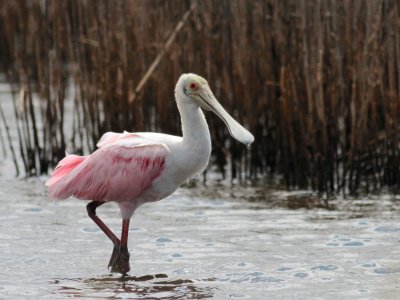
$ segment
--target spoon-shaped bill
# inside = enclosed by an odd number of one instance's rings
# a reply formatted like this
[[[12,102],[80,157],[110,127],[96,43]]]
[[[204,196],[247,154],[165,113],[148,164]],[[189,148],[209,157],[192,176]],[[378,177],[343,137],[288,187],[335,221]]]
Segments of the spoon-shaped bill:
[[[254,136],[246,129],[230,116],[217,100],[209,88],[204,91],[200,92],[200,96],[203,103],[202,107],[208,110],[213,111],[216,115],[220,117],[226,125],[232,137],[242,143],[246,145],[250,145],[254,140]]]

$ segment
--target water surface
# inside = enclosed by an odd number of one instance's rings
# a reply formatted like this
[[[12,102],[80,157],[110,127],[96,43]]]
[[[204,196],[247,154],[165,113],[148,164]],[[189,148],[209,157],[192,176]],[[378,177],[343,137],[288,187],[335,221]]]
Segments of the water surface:
[[[110,299],[329,299],[396,299],[400,293],[400,249],[399,198],[394,196],[377,196],[360,199],[324,201],[310,192],[285,192],[274,186],[255,187],[223,184],[182,188],[172,196],[162,201],[142,206],[134,216],[130,232],[131,272],[126,278],[108,272],[107,266],[112,250],[112,244],[87,216],[84,201],[74,200],[55,202],[47,200],[43,183],[45,178],[21,180],[0,176],[0,299],[63,299],[68,297]],[[119,234],[121,222],[117,206],[109,204],[98,208],[98,215]]]

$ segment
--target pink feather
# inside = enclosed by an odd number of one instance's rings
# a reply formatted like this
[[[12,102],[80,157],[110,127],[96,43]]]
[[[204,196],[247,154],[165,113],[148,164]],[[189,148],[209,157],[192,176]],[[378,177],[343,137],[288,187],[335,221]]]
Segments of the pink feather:
[[[114,201],[119,202],[130,201],[134,199],[144,192],[163,171],[165,163],[166,148],[161,144],[157,144],[142,138],[137,135],[125,133],[124,134],[108,133],[102,137],[98,145],[100,148],[88,156],[67,155],[58,165],[52,174],[52,176],[46,183],[49,189],[49,197],[55,199],[65,199],[72,196],[80,199],[102,201]]]

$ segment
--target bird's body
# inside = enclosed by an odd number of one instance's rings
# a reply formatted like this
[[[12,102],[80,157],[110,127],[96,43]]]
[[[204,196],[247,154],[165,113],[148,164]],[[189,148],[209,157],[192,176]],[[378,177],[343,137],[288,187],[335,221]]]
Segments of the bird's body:
[[[186,180],[206,168],[211,152],[211,141],[206,121],[200,108],[191,107],[192,111],[184,111],[190,118],[182,119],[184,131],[183,137],[151,132],[135,133],[117,133],[109,132],[103,135],[98,144],[99,149],[88,156],[67,155],[59,164],[53,173],[53,177],[48,182],[50,199],[65,199],[71,196],[85,200],[89,199],[106,202],[112,201],[117,202],[120,207],[122,217],[126,219],[131,217],[137,207],[144,203],[160,200],[170,195]]]
[[[50,198],[59,199],[65,199],[71,196],[81,199],[95,201],[88,205],[89,215],[110,238],[114,243],[115,247],[110,263],[113,269],[125,274],[129,269],[129,254],[127,250],[127,228],[129,220],[137,207],[144,203],[160,200],[170,195],[186,180],[206,168],[211,154],[211,139],[207,124],[201,107],[207,110],[213,110],[226,124],[233,137],[249,145],[253,140],[252,135],[229,116],[223,109],[216,100],[204,79],[194,74],[183,74],[179,80],[175,89],[176,102],[181,116],[183,137],[157,133],[144,132],[140,133],[117,133],[109,132],[103,135],[98,144],[99,149],[87,156],[68,155],[58,164],[47,184]],[[96,207],[109,201],[118,202],[123,220],[123,233],[120,241],[95,214]],[[119,249],[122,243],[125,248],[123,254]]]

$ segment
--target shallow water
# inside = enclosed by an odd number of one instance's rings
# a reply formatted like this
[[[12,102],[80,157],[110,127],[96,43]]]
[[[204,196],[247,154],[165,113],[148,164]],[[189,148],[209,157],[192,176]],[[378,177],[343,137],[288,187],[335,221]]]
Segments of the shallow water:
[[[12,299],[27,298],[41,299],[86,298],[163,299],[310,299],[396,299],[400,293],[400,249],[399,198],[388,196],[371,197],[367,199],[337,200],[327,203],[309,192],[285,192],[273,187],[249,187],[216,185],[207,187],[182,188],[168,199],[140,207],[132,221],[129,244],[132,270],[126,278],[110,273],[106,267],[112,251],[112,244],[86,215],[85,202],[77,200],[57,202],[47,201],[42,179],[21,180],[0,178],[0,269],[0,298]],[[98,208],[98,215],[119,234],[120,224],[118,208],[111,203]]]

